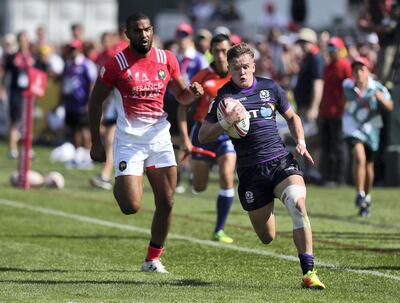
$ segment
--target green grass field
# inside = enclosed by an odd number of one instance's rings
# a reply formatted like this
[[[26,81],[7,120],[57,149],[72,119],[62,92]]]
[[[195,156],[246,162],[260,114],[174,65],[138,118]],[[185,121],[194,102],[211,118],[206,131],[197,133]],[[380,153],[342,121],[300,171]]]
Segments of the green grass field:
[[[0,144],[0,302],[374,302],[400,302],[400,219],[399,188],[376,188],[373,193],[372,215],[368,218],[359,218],[353,202],[354,193],[351,187],[332,189],[309,186],[308,191],[308,209],[314,233],[314,246],[319,275],[327,286],[326,291],[311,291],[300,288],[301,272],[291,237],[291,220],[278,200],[276,206],[278,236],[270,246],[263,246],[252,230],[247,216],[236,199],[225,231],[235,239],[234,245],[223,245],[209,240],[214,226],[217,183],[214,175],[207,191],[199,195],[186,194],[176,195],[172,228],[163,257],[163,262],[171,274],[167,275],[148,274],[140,272],[149,239],[149,229],[154,208],[151,191],[146,183],[141,212],[133,216],[123,216],[110,192],[89,187],[89,178],[100,171],[100,165],[93,171],[65,170],[61,164],[51,164],[48,160],[49,148],[36,147],[37,158],[32,162],[32,168],[44,174],[53,170],[61,171],[67,183],[63,190],[37,189],[25,190],[13,188],[9,185],[9,176],[18,163],[8,159],[5,141]]]

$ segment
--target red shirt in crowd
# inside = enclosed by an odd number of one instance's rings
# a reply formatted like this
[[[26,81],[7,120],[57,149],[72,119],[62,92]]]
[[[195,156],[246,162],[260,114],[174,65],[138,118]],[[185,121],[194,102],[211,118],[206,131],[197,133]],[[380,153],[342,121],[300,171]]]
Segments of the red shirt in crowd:
[[[342,82],[347,78],[352,78],[352,74],[351,65],[347,59],[339,59],[330,63],[325,67],[323,79],[324,79],[324,84],[322,100],[320,106],[320,111],[319,116],[323,118],[333,118],[340,119],[343,115],[345,103],[345,99],[343,93]]]

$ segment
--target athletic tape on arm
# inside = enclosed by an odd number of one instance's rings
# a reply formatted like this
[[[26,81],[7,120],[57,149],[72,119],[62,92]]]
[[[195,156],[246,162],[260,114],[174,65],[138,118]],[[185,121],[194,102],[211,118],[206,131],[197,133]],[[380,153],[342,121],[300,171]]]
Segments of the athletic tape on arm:
[[[289,213],[292,218],[293,226],[293,230],[304,228],[310,228],[310,223],[307,215],[303,215],[296,207],[297,201],[301,198],[305,199],[306,195],[306,190],[305,186],[297,185],[288,185],[282,193],[281,200],[285,205]]]

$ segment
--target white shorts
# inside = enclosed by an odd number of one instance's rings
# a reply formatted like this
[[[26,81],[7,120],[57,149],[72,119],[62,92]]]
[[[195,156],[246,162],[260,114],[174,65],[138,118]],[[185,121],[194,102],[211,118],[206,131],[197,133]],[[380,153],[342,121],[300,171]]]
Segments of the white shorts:
[[[149,144],[142,144],[128,143],[114,137],[114,159],[115,175],[116,177],[126,175],[142,176],[145,169],[154,169],[173,166],[177,165],[173,148],[173,146],[170,140]]]

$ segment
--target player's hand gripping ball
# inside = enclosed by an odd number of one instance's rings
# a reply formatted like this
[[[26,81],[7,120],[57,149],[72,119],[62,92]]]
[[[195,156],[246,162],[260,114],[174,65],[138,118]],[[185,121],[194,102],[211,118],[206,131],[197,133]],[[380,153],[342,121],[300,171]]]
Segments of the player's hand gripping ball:
[[[232,98],[227,98],[220,101],[217,108],[217,114],[218,120],[220,124],[226,131],[231,138],[239,139],[247,135],[250,127],[250,115],[245,109],[241,102]]]

